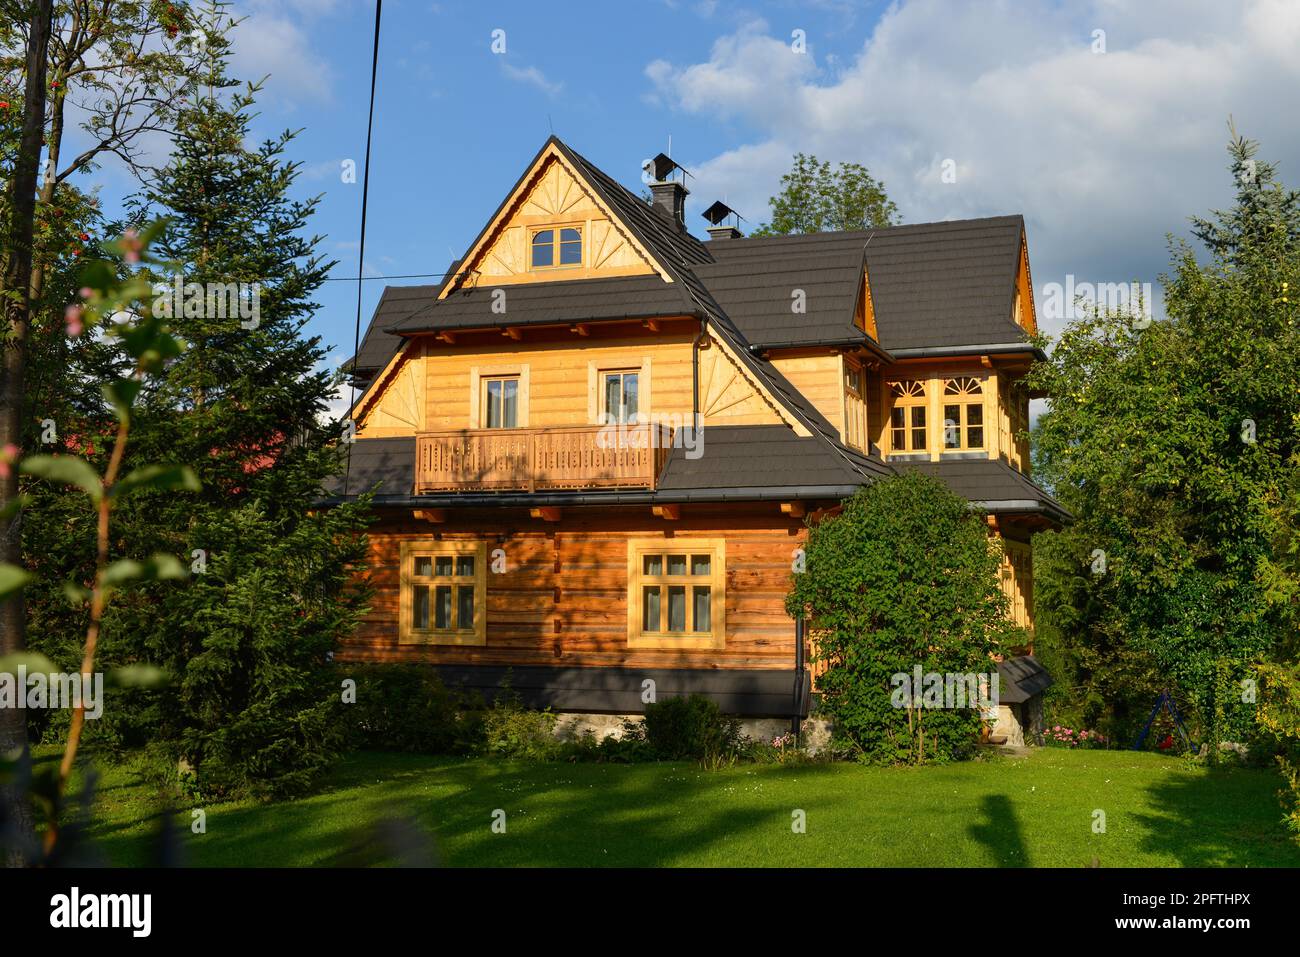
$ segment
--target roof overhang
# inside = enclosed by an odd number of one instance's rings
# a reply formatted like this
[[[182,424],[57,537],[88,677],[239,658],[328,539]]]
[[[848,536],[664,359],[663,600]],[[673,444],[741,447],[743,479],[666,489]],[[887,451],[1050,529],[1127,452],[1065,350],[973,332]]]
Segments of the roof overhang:
[[[451,493],[428,495],[377,495],[372,501],[373,507],[406,509],[423,508],[454,508],[572,506],[662,505],[667,504],[769,502],[840,500],[853,496],[861,486],[857,485],[743,487],[647,491],[512,493]],[[340,504],[351,499],[336,496],[320,500],[318,504],[324,506]]]
[[[1038,361],[1047,361],[1047,354],[1034,344],[1027,342],[1002,343],[892,349],[890,353],[894,359],[900,361],[907,360],[978,356],[988,356],[992,358],[1030,355]]]

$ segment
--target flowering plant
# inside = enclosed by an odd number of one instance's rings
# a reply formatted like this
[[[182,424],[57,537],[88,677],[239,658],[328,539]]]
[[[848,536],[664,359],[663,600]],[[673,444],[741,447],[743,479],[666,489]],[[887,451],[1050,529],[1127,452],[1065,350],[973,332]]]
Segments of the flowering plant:
[[[1044,740],[1047,745],[1071,748],[1104,748],[1108,746],[1110,740],[1097,731],[1077,730],[1061,725],[1055,725],[1046,729],[1044,733]]]

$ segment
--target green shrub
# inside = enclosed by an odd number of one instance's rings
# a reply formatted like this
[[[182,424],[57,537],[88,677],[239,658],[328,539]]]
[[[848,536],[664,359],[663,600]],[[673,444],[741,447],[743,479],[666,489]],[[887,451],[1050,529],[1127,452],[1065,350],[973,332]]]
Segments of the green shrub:
[[[568,756],[575,761],[627,764],[653,761],[656,757],[645,737],[644,724],[625,718],[620,736],[610,735],[599,739],[592,730],[585,731],[579,738],[568,743]]]
[[[716,703],[702,695],[695,694],[688,697],[669,698],[646,706],[643,732],[650,751],[658,760],[696,760],[710,767],[733,762],[740,753],[744,743],[737,719],[722,714]]]
[[[1258,665],[1257,670],[1260,687],[1260,706],[1257,713],[1258,721],[1264,736],[1271,740],[1275,758],[1283,778],[1284,786],[1279,794],[1285,813],[1285,823],[1295,839],[1300,843],[1300,664],[1271,662]]]
[[[352,744],[357,747],[375,750],[430,754],[461,754],[469,752],[478,736],[476,708],[446,687],[432,667],[415,664],[339,665],[340,680],[350,678],[356,681],[356,701],[347,706]]]
[[[491,707],[482,713],[481,734],[478,749],[483,755],[545,761],[561,758],[567,747],[555,734],[556,716],[548,709],[537,711],[526,709],[515,694],[507,688],[496,698]]]
[[[841,513],[809,528],[804,571],[795,574],[786,609],[792,616],[808,618],[811,628],[814,660],[826,666],[817,683],[822,712],[834,722],[832,747],[846,749],[862,760],[886,763],[915,763],[952,760],[972,756],[985,723],[977,706],[941,707],[908,694],[902,681],[920,668],[923,675],[984,675],[993,671],[992,651],[1023,646],[1026,637],[1006,618],[1006,600],[998,583],[1000,556],[990,542],[983,517],[936,480],[916,471],[875,482],[845,502]]]

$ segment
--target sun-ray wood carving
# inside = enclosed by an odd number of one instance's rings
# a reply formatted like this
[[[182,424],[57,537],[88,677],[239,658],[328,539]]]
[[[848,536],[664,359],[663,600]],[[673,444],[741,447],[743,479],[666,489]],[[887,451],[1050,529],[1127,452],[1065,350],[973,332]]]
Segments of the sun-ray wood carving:
[[[628,231],[557,151],[546,152],[478,244],[468,252],[463,272],[465,278],[448,286],[443,295],[463,285],[500,285],[523,282],[560,281],[660,273],[667,281],[671,281]],[[529,254],[532,235],[539,229],[564,226],[579,229],[582,237],[582,264],[560,268],[530,269]]]
[[[423,363],[404,356],[370,406],[363,413],[363,418],[358,427],[357,436],[371,438],[413,435],[425,429],[426,381]]]
[[[700,363],[700,402],[705,424],[746,425],[779,424],[783,421],[760,392],[716,342],[713,347],[702,351]]]

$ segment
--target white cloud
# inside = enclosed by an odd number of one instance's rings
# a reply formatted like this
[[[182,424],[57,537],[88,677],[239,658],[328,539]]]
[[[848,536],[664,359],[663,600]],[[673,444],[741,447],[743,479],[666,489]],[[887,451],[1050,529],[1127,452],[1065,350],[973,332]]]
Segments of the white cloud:
[[[534,66],[530,66],[525,68],[517,67],[502,59],[502,68],[506,76],[516,81],[528,84],[533,86],[550,96],[558,95],[563,89],[563,82],[551,82],[541,70]]]
[[[1271,0],[1226,4],[1204,0],[1095,0],[1065,6],[1046,1],[972,5],[910,0],[890,6],[858,54],[831,70],[810,35],[808,54],[792,53],[788,40],[758,20],[715,42],[707,62],[675,65],[658,59],[645,69],[657,99],[677,110],[738,122],[753,133],[745,146],[711,157],[682,157],[695,173],[694,195],[704,204],[722,196],[754,222],[765,219],[768,200],[795,151],[813,152],[823,159],[861,161],[883,180],[908,222],[1020,212],[1027,217],[1035,285],[1063,281],[1068,272],[1081,281],[1153,281],[1168,263],[1164,234],[1185,232],[1187,217],[1231,202],[1224,147],[1229,113],[1243,133],[1262,142],[1261,158],[1280,161],[1284,178],[1300,182],[1300,132],[1289,97],[1300,79],[1300,4]],[[946,158],[956,163],[957,183],[944,184],[940,175]],[[1106,54],[1091,52],[1095,29],[1106,30]]]
[[[304,26],[308,21],[331,14],[337,6],[336,0],[254,0],[247,7],[236,9],[236,15],[244,18],[235,29],[233,36],[232,74],[242,80],[257,80],[269,75],[265,88],[265,95],[289,107],[304,101],[327,102],[332,98],[334,74],[325,56],[314,48]]]

